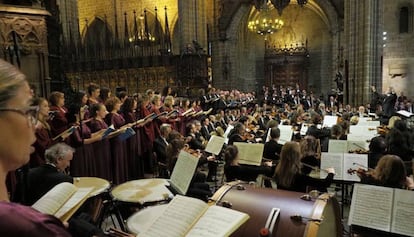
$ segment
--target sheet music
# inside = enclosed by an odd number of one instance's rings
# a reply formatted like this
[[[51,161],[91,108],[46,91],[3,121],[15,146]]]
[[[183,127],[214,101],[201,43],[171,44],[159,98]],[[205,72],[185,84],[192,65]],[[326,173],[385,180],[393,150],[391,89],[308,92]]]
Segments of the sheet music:
[[[373,122],[372,118],[366,117],[362,117],[362,118],[360,117],[357,125],[355,126],[374,126],[376,128],[378,126],[380,126],[380,121],[379,121],[374,120]]]
[[[308,124],[302,123],[302,128],[301,126],[300,134],[301,136],[305,136],[307,132],[309,127],[310,127],[310,124]]]
[[[268,128],[267,134],[266,137],[266,141],[264,142],[267,142],[271,140],[271,135],[270,137],[271,129],[272,128]]]
[[[172,172],[170,180],[171,180],[171,184],[176,190],[178,192],[183,195],[185,195],[186,194],[191,181],[195,171],[198,164],[198,158],[182,150],[179,154],[177,161]]]
[[[37,202],[32,205],[32,207],[42,213],[53,215],[58,211],[74,192],[76,192],[76,187],[70,183],[65,182],[59,184],[54,187],[37,201]]]
[[[205,151],[213,154],[218,155],[220,152],[224,144],[225,140],[225,138],[223,137],[221,137],[214,135],[212,136],[211,136],[209,141],[205,149]]]
[[[396,112],[398,113],[396,114],[399,114],[403,116],[408,118],[412,116],[413,114],[414,116],[414,114],[404,110],[400,110]]]
[[[325,169],[331,167],[335,169],[335,173],[336,173],[334,177],[335,180],[342,180],[343,178],[343,153],[330,153],[322,152],[321,157],[321,169]],[[320,173],[320,177],[321,179],[326,178],[327,174],[326,172],[321,171]]]
[[[368,155],[366,154],[361,154],[345,153],[343,159],[343,180],[360,182],[360,179],[357,174],[349,174],[348,171],[349,169],[356,170],[359,168],[364,168],[368,167]]]
[[[395,189],[394,192],[394,202],[392,219],[391,232],[410,236],[414,236],[414,227],[413,223],[414,211],[414,192],[409,190]]]
[[[328,150],[329,153],[346,153],[348,152],[347,148],[348,146],[348,142],[345,140],[334,140],[330,139],[329,141]]]
[[[332,126],[337,124],[338,117],[337,116],[325,115],[323,119],[323,125],[321,126],[326,127],[332,127]]]
[[[88,187],[90,188],[78,188],[78,190],[71,196],[69,200],[67,200],[64,204],[54,215],[59,218],[60,218],[68,212],[77,205],[82,203],[82,201],[86,200],[86,199],[90,192],[95,188],[91,187]]]
[[[377,186],[369,185],[355,184],[351,203],[351,207],[348,221],[348,225],[357,225],[375,229],[385,231],[390,231],[391,224],[391,215],[392,211],[393,195],[394,191],[392,188],[388,188]]]
[[[283,145],[287,142],[291,141],[293,132],[292,127],[291,125],[279,125],[278,127],[280,130],[280,137],[278,143],[282,144]]]
[[[227,208],[222,207],[213,205],[215,206],[210,206],[207,210],[190,231],[185,237],[209,237],[228,236],[232,232],[238,228],[243,222],[249,218],[247,214]]]
[[[350,128],[350,134],[357,135],[368,138],[368,140],[376,136],[377,134],[377,126],[372,126],[364,125],[366,126],[358,125],[351,125]]]
[[[147,230],[139,234],[139,237],[181,237],[185,235],[189,229],[202,214],[207,207],[207,204],[200,200],[179,195],[177,195],[168,205],[164,212],[159,216]]]
[[[235,142],[234,145],[238,148],[239,152],[239,163],[242,164],[253,165],[260,166],[261,164],[264,147],[264,143],[251,143]]]
[[[225,144],[228,144],[228,139],[229,141],[228,136],[230,133],[230,131],[235,127],[232,125],[228,125],[224,134],[225,142]]]
[[[371,136],[361,135],[349,134],[347,135],[348,147],[348,151],[353,150],[359,149],[363,149],[368,150],[369,148],[369,142],[367,141],[370,141],[372,137]]]

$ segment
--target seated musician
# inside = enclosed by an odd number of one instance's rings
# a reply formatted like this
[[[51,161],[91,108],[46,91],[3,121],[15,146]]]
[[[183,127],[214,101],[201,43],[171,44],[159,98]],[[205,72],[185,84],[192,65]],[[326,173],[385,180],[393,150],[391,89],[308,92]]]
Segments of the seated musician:
[[[204,149],[204,144],[203,144],[205,140],[204,139],[198,131],[197,132],[196,122],[194,122],[187,124],[186,129],[187,144],[191,147],[190,148],[195,150],[200,149]]]
[[[362,169],[357,169],[357,174],[361,179],[361,183],[386,187],[403,189],[414,190],[414,182],[412,178],[407,176],[405,164],[401,158],[395,155],[384,155],[379,161],[375,169],[371,169],[367,171]],[[360,226],[353,226],[352,229],[354,236],[363,237],[369,237],[373,236],[378,237],[401,237],[406,235],[401,235],[368,228]]]
[[[311,167],[320,167],[320,146],[319,141],[312,136],[305,136],[300,142],[301,156],[302,154],[301,161],[303,164],[307,164],[309,166],[303,166],[301,170],[302,174],[308,175],[311,173],[312,169]]]
[[[27,205],[31,205],[39,199],[56,185],[63,182],[68,182],[73,183],[73,178],[65,173],[66,168],[69,167],[71,161],[75,150],[71,147],[64,143],[58,143],[48,148],[45,152],[45,159],[46,163],[38,167],[31,169],[28,174],[27,195]]]
[[[267,142],[265,143],[263,152],[263,156],[264,158],[276,161],[280,160],[279,159],[279,155],[283,146],[283,145],[278,143],[278,141],[280,137],[280,129],[277,127],[275,127],[271,129],[270,133],[270,137],[271,139]]]
[[[321,179],[313,178],[302,173],[302,165],[300,161],[301,156],[300,147],[297,142],[286,142],[283,147],[280,156],[280,160],[275,170],[274,177],[278,189],[283,189],[293,191],[302,192],[306,192],[308,186],[315,188],[320,191],[325,192],[327,187],[329,187],[333,180],[336,171],[332,168],[327,169],[328,174],[325,179]]]
[[[231,130],[229,136],[228,134],[229,139],[228,141],[228,145],[233,145],[234,142],[247,142],[247,140],[245,137],[246,129],[244,124],[240,122],[238,122],[233,126],[235,127]]]
[[[405,120],[396,120],[392,129],[388,133],[385,138],[387,146],[387,153],[399,156],[407,165],[407,174],[412,175],[412,159],[414,156],[414,151],[412,150],[413,144],[411,137],[412,137],[410,129],[409,129]]]
[[[196,170],[193,177],[188,191],[188,195],[194,197],[201,199],[206,201],[208,197],[212,195],[208,184],[205,183],[206,179],[206,175],[201,172]],[[171,174],[172,173],[180,152],[182,150],[185,148],[185,143],[183,139],[173,139],[167,147],[167,166]],[[215,157],[201,157],[200,153],[194,154],[199,157],[199,166],[207,161],[213,161]]]
[[[378,162],[382,156],[386,153],[387,147],[385,140],[382,136],[379,136],[372,138],[369,145],[368,162],[368,167],[370,168],[374,168],[376,167]]]
[[[165,163],[166,161],[166,150],[168,143],[167,139],[169,135],[172,130],[171,125],[165,123],[160,126],[160,136],[155,139],[153,143],[153,152],[155,152],[157,156],[157,161]]]
[[[407,176],[405,164],[401,158],[395,155],[384,155],[378,162],[375,169],[367,171],[362,169],[358,169],[357,174],[361,179],[361,183],[381,186],[393,188],[407,189],[414,190],[414,184],[413,179]]]
[[[312,112],[311,117],[312,125],[307,129],[306,135],[310,135],[320,140],[321,148],[322,152],[327,152],[328,150],[329,136],[330,138],[331,133],[330,129],[326,128],[320,128],[317,126],[321,126],[322,118],[319,114],[313,113]]]
[[[345,134],[342,126],[338,124],[336,124],[331,127],[331,135],[330,139],[335,140],[347,140],[347,135]]]
[[[271,170],[272,162],[266,162],[261,166],[255,166],[239,165],[239,155],[237,146],[229,145],[224,152],[225,163],[224,172],[227,182],[236,180],[251,181],[255,181],[259,174],[263,174],[267,176],[271,176]]]

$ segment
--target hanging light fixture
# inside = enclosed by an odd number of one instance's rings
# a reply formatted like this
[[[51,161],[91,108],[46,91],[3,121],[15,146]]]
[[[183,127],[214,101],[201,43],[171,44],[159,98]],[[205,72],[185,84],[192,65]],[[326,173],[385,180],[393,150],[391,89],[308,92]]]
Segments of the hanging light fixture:
[[[272,3],[277,10],[280,16],[281,15],[282,15],[283,10],[290,4],[290,0],[271,0]],[[308,0],[297,0],[297,4],[302,7],[307,4]]]
[[[272,17],[270,13],[271,13],[271,9],[270,9],[268,4],[268,0],[258,0],[260,1],[255,1],[255,5],[259,12],[259,15],[254,19],[248,22],[248,28],[249,30],[258,34],[263,35],[272,34],[283,27],[284,23],[281,19],[275,18]]]

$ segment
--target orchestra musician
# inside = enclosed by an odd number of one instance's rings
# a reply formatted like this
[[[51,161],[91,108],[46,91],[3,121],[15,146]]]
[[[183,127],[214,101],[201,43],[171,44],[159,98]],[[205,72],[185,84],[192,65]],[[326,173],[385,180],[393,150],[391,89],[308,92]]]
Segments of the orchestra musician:
[[[226,182],[238,180],[249,181],[255,181],[259,174],[263,174],[270,177],[272,172],[271,168],[272,162],[270,161],[266,162],[261,166],[239,165],[239,154],[238,150],[236,146],[230,145],[225,149],[224,153],[225,165],[224,170],[224,174],[226,178]]]
[[[302,166],[301,170],[302,174],[309,175],[310,174],[312,170],[310,167],[320,167],[320,146],[319,141],[312,136],[307,135],[300,141],[301,157],[301,161],[303,164],[307,164],[306,166]]]
[[[199,166],[209,161],[214,161],[214,156],[205,157],[201,156],[201,152],[194,152],[189,150],[188,146],[186,146],[184,139],[174,139],[168,144],[167,149],[167,168],[171,174],[173,170],[178,158],[179,158],[179,154],[181,150],[185,150],[191,153],[199,158],[198,166]],[[206,182],[206,175],[200,171],[196,170],[192,179],[188,190],[187,195],[198,198],[207,202],[207,198],[212,195],[209,186]]]
[[[280,137],[280,129],[277,127],[273,127],[270,131],[270,140],[264,144],[263,157],[270,160],[277,161],[279,160],[279,155],[283,146],[283,145],[278,143],[278,141]]]
[[[277,189],[282,189],[299,192],[307,192],[307,187],[311,187],[316,189],[322,192],[326,192],[326,188],[329,187],[333,180],[336,171],[332,168],[325,169],[328,174],[325,179],[321,179],[313,178],[307,175],[302,173],[301,154],[300,149],[300,145],[296,142],[286,142],[281,150],[280,159],[275,170],[273,177],[277,185]]]
[[[407,176],[405,164],[401,158],[395,155],[384,155],[379,161],[375,168],[376,169],[369,169],[368,171],[361,168],[356,171],[358,176],[361,178],[361,183],[366,184],[395,188],[403,189],[414,190],[414,183],[413,178]],[[360,226],[353,226],[352,228],[353,232],[357,234],[358,237],[368,237],[372,236],[381,237],[402,237],[402,235],[395,234],[381,231]]]
[[[38,167],[29,170],[28,177],[28,182],[27,187],[28,189],[26,193],[27,194],[26,205],[32,205],[39,199],[56,185],[63,182],[68,182],[73,183],[73,178],[65,173],[71,162],[75,149],[64,143],[58,143],[48,148],[45,152],[45,159],[46,163]]]
[[[411,132],[407,125],[406,120],[396,120],[393,127],[386,136],[387,153],[399,156],[403,161],[411,164],[412,160],[414,156],[414,152],[412,149],[413,145],[412,141]],[[407,173],[412,175],[412,169],[411,165],[407,165]]]
[[[233,145],[235,141],[236,142],[247,142],[246,133],[246,129],[244,124],[240,122],[238,122],[233,126],[235,127],[231,130],[229,136],[228,134],[229,139],[228,141],[228,145]]]

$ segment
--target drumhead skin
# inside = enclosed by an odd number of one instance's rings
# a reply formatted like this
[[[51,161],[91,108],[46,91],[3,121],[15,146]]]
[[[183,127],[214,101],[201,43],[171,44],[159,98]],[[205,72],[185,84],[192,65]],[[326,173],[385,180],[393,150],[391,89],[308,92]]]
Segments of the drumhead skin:
[[[147,229],[161,214],[166,208],[168,204],[161,204],[163,205],[151,206],[143,209],[137,212],[130,217],[127,221],[127,227],[130,232],[137,235]]]
[[[273,229],[270,236],[274,237],[278,236],[303,237],[338,237],[342,236],[342,228],[339,209],[339,205],[335,198],[327,194],[323,194],[315,200],[306,201],[300,198],[305,194],[296,192],[266,188],[258,188],[245,184],[232,182],[232,183],[225,185],[216,192],[212,198],[218,205],[222,205],[246,213],[250,215],[250,219],[237,230],[232,236],[243,237],[259,236],[259,231],[265,227],[268,216],[273,208],[279,208],[280,212],[279,217]],[[303,217],[302,221],[295,221],[290,218],[295,215]],[[309,221],[308,218],[319,220],[322,221]]]
[[[166,200],[173,195],[170,190],[166,186],[170,185],[166,179],[143,179],[139,180],[135,180],[124,183],[117,186],[110,192],[114,200],[131,203],[145,204],[146,203],[154,203]]]
[[[88,195],[90,195],[90,197],[98,195],[104,192],[109,189],[110,185],[110,183],[106,180],[101,178],[93,177],[75,177],[74,180],[73,184],[77,187],[80,188],[87,188],[92,187],[94,188],[92,192]]]

